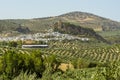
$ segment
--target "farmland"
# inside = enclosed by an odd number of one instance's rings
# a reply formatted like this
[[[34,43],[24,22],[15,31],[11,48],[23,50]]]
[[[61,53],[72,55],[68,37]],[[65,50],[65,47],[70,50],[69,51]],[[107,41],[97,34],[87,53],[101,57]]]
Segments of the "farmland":
[[[120,58],[120,46],[119,44],[115,44],[111,45],[103,43],[85,42],[78,40],[72,41],[74,40],[66,40],[62,41],[51,41],[47,44],[49,44],[49,47],[47,48],[33,49],[26,49],[11,47],[1,47],[0,50],[1,55],[0,60],[0,75],[1,73],[0,79],[11,80],[17,80],[21,78],[23,79],[23,74],[24,76],[24,78],[31,79],[32,76],[33,80],[48,80],[50,79],[57,80],[55,79],[60,80],[72,79],[93,80],[97,79],[100,80],[107,80],[119,79],[120,73],[119,75],[119,70],[120,62],[119,64]],[[63,69],[64,67],[65,71],[63,71]],[[67,64],[68,66],[68,67],[66,66]],[[61,68],[59,67],[62,66]]]

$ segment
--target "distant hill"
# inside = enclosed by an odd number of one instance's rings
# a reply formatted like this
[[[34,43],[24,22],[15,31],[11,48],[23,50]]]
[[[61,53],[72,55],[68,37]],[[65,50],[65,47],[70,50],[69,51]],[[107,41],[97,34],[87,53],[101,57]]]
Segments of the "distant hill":
[[[120,29],[120,22],[115,21],[102,17],[89,13],[81,12],[72,12],[68,13],[58,16],[65,21],[70,22],[75,24],[80,25],[84,27],[92,28],[96,31],[104,31],[115,30]]]
[[[103,38],[103,37],[99,35],[92,29],[88,28],[84,28],[80,26],[77,26],[69,23],[58,21],[60,22],[56,22],[54,25],[54,31],[57,32],[63,33],[66,34],[79,35],[77,36],[88,37],[86,38],[90,37],[88,38],[94,38],[98,40],[99,41],[105,42],[106,43],[110,43],[108,41]]]
[[[67,13],[62,15],[51,17],[40,18],[28,19],[18,19],[4,20],[0,20],[0,33],[4,32],[8,32],[15,31],[15,29],[18,33],[17,29],[21,26],[18,25],[21,25],[24,29],[26,28],[29,29],[24,31],[28,31],[23,33],[28,33],[30,31],[35,33],[36,32],[45,32],[52,28],[53,28],[52,25],[60,20],[64,22],[68,22],[78,26],[81,26],[87,28],[91,28],[95,30],[96,31],[107,31],[116,30],[120,29],[120,22],[113,21],[109,19],[104,18],[99,16],[97,16],[93,14],[82,12],[69,12],[71,13]]]

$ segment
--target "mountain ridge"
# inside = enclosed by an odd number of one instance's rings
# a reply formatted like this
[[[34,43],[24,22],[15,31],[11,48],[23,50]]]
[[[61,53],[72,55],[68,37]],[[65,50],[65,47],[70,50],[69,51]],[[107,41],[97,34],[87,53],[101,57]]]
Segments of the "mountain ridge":
[[[75,12],[71,12],[63,14],[58,16],[48,17],[39,18],[27,19],[14,19],[0,20],[0,32],[8,31],[12,31],[11,32],[15,30],[17,29],[15,28],[19,28],[19,25],[22,25],[23,28],[27,28],[26,27],[32,32],[44,32],[52,28],[52,25],[60,20],[64,22],[67,22],[77,25],[87,28],[91,28],[96,31],[106,31],[117,30],[119,29],[120,31],[120,22],[115,21],[102,17],[89,13],[84,12],[74,11]]]

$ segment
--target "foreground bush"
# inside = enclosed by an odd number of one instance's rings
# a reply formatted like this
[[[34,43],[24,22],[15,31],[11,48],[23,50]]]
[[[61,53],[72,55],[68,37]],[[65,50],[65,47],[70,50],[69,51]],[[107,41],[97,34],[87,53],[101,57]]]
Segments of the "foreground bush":
[[[44,71],[45,73],[45,70],[49,70],[47,72],[49,73],[54,71],[55,68],[51,68],[54,67],[56,65],[57,61],[56,62],[56,57],[52,55],[48,56],[47,56],[39,51],[40,50],[34,50],[30,52],[24,51],[10,50],[6,50],[2,56],[0,58],[0,75],[4,77],[1,78],[4,78],[6,80],[5,78],[9,79],[10,80],[19,75],[19,73],[21,77],[22,73],[20,74],[20,73],[22,70],[25,76],[27,74],[25,73],[27,70],[28,74],[30,72],[31,74],[35,73],[36,75],[36,77],[41,78],[43,74]]]

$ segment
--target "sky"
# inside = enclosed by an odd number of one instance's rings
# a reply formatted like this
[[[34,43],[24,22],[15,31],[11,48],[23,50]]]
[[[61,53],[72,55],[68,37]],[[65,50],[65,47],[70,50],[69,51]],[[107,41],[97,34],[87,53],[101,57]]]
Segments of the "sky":
[[[45,17],[56,16],[66,13],[74,11],[78,11],[91,13],[97,15],[108,18],[113,20],[120,21],[120,9],[119,11],[120,5],[120,0],[0,0],[0,19],[25,19],[38,18]]]

